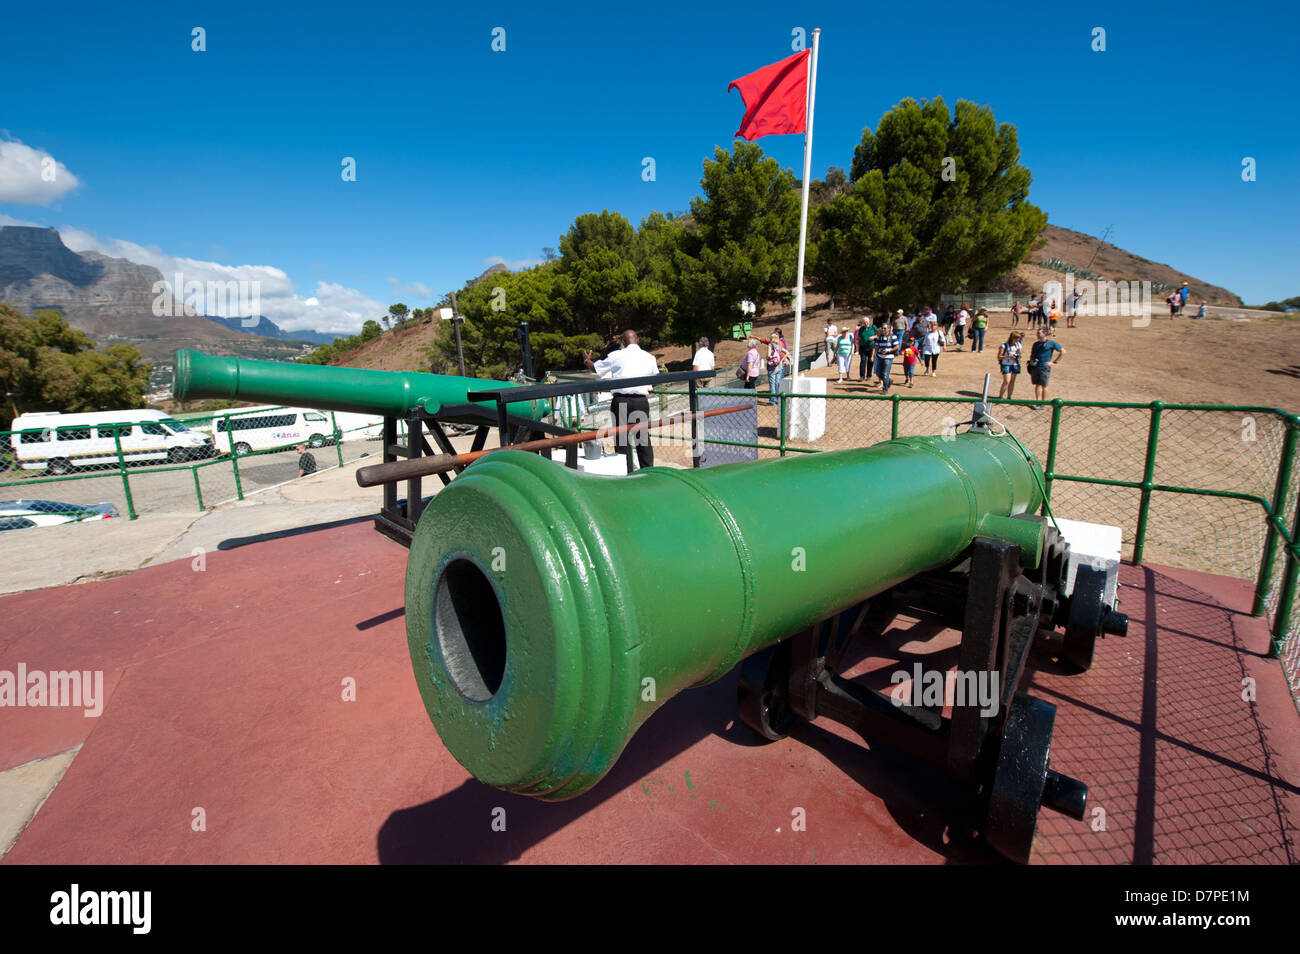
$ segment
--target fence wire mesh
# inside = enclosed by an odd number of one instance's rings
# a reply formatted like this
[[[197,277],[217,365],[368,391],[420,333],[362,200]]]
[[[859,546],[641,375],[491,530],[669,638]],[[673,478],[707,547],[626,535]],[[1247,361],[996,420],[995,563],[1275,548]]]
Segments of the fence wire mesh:
[[[379,425],[370,421],[340,420],[327,412],[310,412],[311,420],[295,409],[271,408],[191,416],[182,421],[160,415],[143,421],[83,422],[61,427],[52,416],[47,426],[27,426],[18,431],[0,432],[0,532],[86,520],[205,510],[270,489],[298,478],[304,443],[315,471],[323,471],[380,452]]]
[[[1268,517],[1287,452],[1287,433],[1298,426],[1292,417],[1264,409],[1160,407],[1093,404],[1035,405],[994,401],[991,414],[1049,470],[1051,508],[1057,516],[1120,527],[1126,558],[1134,555],[1143,514],[1143,481],[1150,480],[1142,549],[1143,560],[1256,581],[1264,569],[1270,536]],[[787,420],[793,418],[799,405],[819,401],[824,407],[824,431],[813,440],[800,439],[789,429],[785,436],[760,412],[758,431],[747,438],[765,455],[864,447],[897,436],[939,435],[960,430],[972,414],[973,393],[948,400],[902,394],[865,396],[849,383],[839,393],[822,396],[784,396]],[[1294,554],[1288,557],[1286,541],[1276,534],[1275,558],[1260,593],[1292,696],[1300,706],[1300,606],[1279,620]],[[1288,534],[1294,526],[1300,499],[1300,466],[1292,470],[1279,517]],[[1149,475],[1147,471],[1153,416],[1159,417]]]
[[[1300,705],[1300,609],[1292,609],[1297,553],[1281,533],[1271,533],[1267,517],[1289,452],[1288,433],[1299,426],[1292,417],[1261,409],[1160,407],[1157,442],[1146,473],[1154,407],[993,402],[992,416],[1027,448],[1050,473],[1051,506],[1058,516],[1121,527],[1127,557],[1138,547],[1143,505],[1142,488],[1106,482],[1151,483],[1142,543],[1144,560],[1263,582],[1260,594],[1291,693]],[[381,453],[379,420],[282,408],[255,408],[188,417],[104,422],[31,418],[15,431],[0,433],[0,532],[77,521],[207,509],[267,491],[298,478],[302,441],[319,471]],[[756,410],[702,421],[699,432],[709,445],[735,447],[738,456],[762,460],[792,454],[869,446],[896,436],[955,434],[970,418],[974,393],[947,399],[870,395],[848,383],[839,394],[784,397],[769,405],[770,393],[739,390],[727,369],[720,369],[713,395],[721,403],[757,403]],[[656,463],[689,468],[693,461],[689,424],[654,433]],[[1278,519],[1286,534],[1292,533],[1300,500],[1300,468],[1292,467]],[[657,419],[689,410],[687,392],[668,388],[652,396],[651,417]],[[610,423],[596,414],[584,428]]]

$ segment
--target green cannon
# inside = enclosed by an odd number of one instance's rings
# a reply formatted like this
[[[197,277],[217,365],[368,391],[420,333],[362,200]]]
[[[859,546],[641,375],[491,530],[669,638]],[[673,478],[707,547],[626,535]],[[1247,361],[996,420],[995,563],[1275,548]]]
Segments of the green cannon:
[[[432,415],[467,404],[467,392],[494,386],[516,386],[512,383],[415,372],[394,372],[213,356],[183,348],[175,354],[173,393],[178,400],[201,398],[226,398],[404,418],[415,408]],[[550,413],[549,401],[537,401],[508,405],[508,413],[535,421]],[[454,413],[443,417],[454,421]]]
[[[426,455],[455,453],[449,429],[462,434],[467,425],[475,431],[473,449],[480,450],[494,425],[500,429],[502,443],[515,443],[534,435],[570,432],[544,420],[552,408],[546,399],[518,401],[501,408],[468,401],[468,392],[519,387],[516,383],[411,372],[394,372],[213,356],[184,348],[175,354],[173,393],[177,399],[226,398],[382,416],[382,461],[386,464],[416,461]],[[406,498],[399,499],[395,483],[385,483],[375,523],[376,530],[408,546],[427,498],[418,473],[406,481]],[[232,459],[237,461],[240,447],[231,441]],[[405,430],[405,446],[399,443],[400,428]]]
[[[622,479],[575,474],[530,455],[505,450],[474,463],[430,504],[413,537],[406,581],[406,619],[411,658],[426,708],[447,749],[476,777],[493,786],[549,800],[582,794],[608,772],[633,733],[658,706],[684,688],[713,681],[747,656],[908,578],[952,561],[981,533],[1016,540],[1031,554],[1041,553],[1043,524],[1009,518],[1035,510],[1043,502],[1033,462],[1012,442],[974,433],[952,438],[904,438],[865,448],[689,471],[654,467]]]
[[[1013,861],[1028,861],[1041,805],[1083,820],[1088,786],[1049,767],[1055,707],[1019,690],[1031,646],[1043,647],[1067,669],[1088,669],[1098,636],[1127,633],[1127,618],[1106,604],[1106,573],[1072,559],[1060,530],[1034,513],[1043,502],[1042,467],[1013,436],[993,433],[984,401],[962,435],[902,438],[863,448],[689,470],[653,467],[619,478],[580,474],[520,450],[502,450],[472,462],[425,510],[412,538],[405,590],[408,647],[422,700],[446,748],[477,780],[544,800],[563,800],[587,791],[609,772],[631,737],[657,708],[682,690],[718,679],[739,662],[738,707],[741,720],[768,741],[784,738],[797,719],[827,718],[941,767],[975,799],[985,843]],[[866,686],[838,672],[849,642],[901,611],[932,616],[961,631],[956,670],[931,673],[980,690],[978,703],[955,697],[949,709]]]

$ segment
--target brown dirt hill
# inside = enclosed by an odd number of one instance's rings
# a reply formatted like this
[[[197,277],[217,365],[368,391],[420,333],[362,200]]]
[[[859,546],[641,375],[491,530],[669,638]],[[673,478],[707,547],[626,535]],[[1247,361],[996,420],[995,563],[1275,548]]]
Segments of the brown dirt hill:
[[[438,319],[428,318],[420,321],[407,322],[345,354],[331,364],[388,371],[428,371],[429,367],[424,351],[428,347],[439,327]]]
[[[1065,281],[1065,273],[1040,264],[1049,258],[1084,268],[1093,260],[1089,270],[1110,280],[1148,280],[1173,285],[1188,281],[1193,301],[1205,297],[1211,304],[1238,306],[1241,300],[1228,290],[1162,264],[1155,263],[1091,236],[1049,224],[1022,264],[1011,273],[1011,280],[1025,289],[1021,294],[1042,289],[1046,281]],[[384,370],[428,370],[424,352],[439,329],[437,320],[427,319],[422,322],[399,327],[342,356],[335,364]],[[808,293],[801,343],[819,342],[827,317],[840,326],[855,324],[861,309],[847,308],[826,309],[827,297]],[[755,325],[754,332],[764,337],[777,327],[782,328],[788,342],[793,344],[792,307],[768,302],[763,319]],[[656,356],[670,370],[688,369],[695,346],[673,345],[655,349]],[[719,368],[738,364],[745,350],[744,342],[725,340],[714,343]],[[485,275],[502,267],[494,266]]]
[[[1107,280],[1118,281],[1145,280],[1177,287],[1187,280],[1191,298],[1199,302],[1203,297],[1212,305],[1242,307],[1240,297],[1228,290],[1165,264],[1155,262],[1086,234],[1049,224],[1013,275],[1033,290],[1040,291],[1046,281],[1063,280],[1065,273],[1044,264],[1051,259],[1091,271]]]

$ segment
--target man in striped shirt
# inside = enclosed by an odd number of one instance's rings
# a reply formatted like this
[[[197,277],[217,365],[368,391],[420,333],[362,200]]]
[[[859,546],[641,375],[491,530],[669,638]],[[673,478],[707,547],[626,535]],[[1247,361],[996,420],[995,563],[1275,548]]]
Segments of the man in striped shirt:
[[[887,325],[880,328],[875,340],[875,348],[874,371],[876,377],[880,380],[882,387],[882,393],[888,393],[891,385],[890,373],[893,361],[900,351],[902,345],[901,334]]]

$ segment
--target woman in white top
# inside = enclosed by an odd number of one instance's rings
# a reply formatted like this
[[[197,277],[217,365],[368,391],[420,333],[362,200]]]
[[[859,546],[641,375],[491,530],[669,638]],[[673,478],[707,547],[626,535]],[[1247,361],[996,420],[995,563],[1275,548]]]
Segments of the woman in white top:
[[[1002,376],[1002,383],[997,397],[1012,399],[1016,377],[1021,372],[1020,359],[1022,351],[1022,342],[1024,335],[1020,332],[1012,332],[1005,343],[999,348],[998,359]]]
[[[837,326],[829,320],[824,328],[826,359],[828,367],[834,365],[838,348],[839,331]]]
[[[927,376],[936,376],[939,355],[940,355],[946,342],[943,332],[939,330],[937,322],[932,321],[928,325],[929,329],[924,336],[922,346],[922,356]]]

